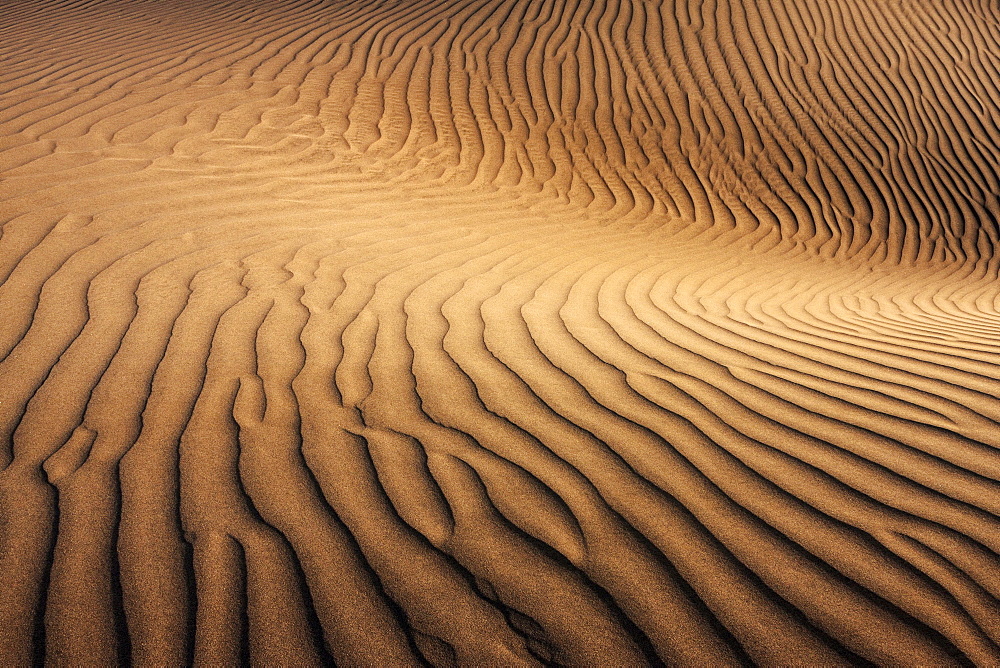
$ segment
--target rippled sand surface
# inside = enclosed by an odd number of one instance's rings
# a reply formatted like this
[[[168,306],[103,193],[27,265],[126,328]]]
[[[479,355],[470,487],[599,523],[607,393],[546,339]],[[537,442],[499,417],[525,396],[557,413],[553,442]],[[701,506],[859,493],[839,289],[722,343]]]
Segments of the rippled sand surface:
[[[1000,6],[988,0],[0,0],[0,665],[135,665],[446,666],[1000,665],[1000,255]]]

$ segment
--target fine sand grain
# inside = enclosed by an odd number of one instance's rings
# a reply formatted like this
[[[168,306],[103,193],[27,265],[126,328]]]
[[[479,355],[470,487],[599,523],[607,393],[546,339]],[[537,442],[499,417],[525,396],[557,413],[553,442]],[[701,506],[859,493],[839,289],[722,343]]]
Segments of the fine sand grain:
[[[1000,4],[981,0],[0,0],[0,665],[136,665],[447,666],[1000,665]]]

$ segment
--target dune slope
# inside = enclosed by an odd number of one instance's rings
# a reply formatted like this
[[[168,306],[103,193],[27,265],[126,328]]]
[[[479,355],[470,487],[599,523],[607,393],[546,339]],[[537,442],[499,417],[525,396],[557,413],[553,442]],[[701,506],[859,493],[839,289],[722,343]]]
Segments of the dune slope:
[[[1000,223],[1000,6],[977,0],[274,0],[0,0],[0,664],[277,665],[1000,665]]]

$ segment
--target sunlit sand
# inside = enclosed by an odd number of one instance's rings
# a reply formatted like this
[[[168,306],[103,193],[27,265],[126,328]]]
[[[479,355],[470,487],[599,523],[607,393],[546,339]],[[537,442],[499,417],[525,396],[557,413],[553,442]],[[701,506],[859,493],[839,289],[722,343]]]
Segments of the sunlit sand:
[[[0,13],[0,664],[455,666],[1000,665],[1000,282],[1000,7],[996,3],[918,0],[191,0],[6,0]]]

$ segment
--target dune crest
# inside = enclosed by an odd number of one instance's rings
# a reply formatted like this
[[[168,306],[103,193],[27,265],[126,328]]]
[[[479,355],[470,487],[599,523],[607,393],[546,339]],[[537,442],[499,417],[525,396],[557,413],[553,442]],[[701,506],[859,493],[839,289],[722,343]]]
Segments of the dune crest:
[[[0,663],[274,665],[1000,665],[1000,326],[997,247],[1000,242],[1000,9],[995,3],[910,0],[549,0],[153,1],[21,0],[0,6]]]

